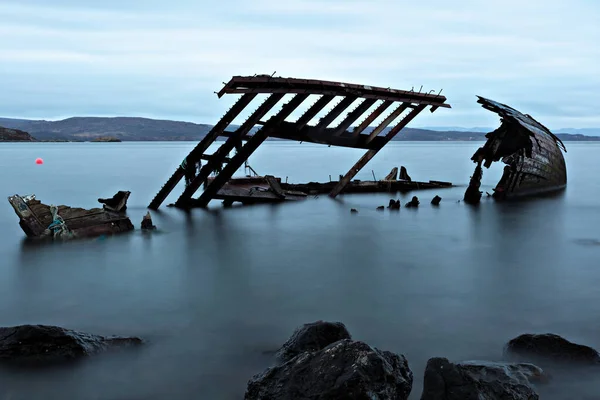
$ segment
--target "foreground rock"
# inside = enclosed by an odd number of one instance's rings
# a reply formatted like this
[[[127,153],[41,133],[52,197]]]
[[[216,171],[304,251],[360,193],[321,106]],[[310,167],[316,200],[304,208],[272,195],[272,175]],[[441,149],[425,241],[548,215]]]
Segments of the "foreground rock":
[[[312,323],[308,323],[296,329],[292,335],[283,345],[278,351],[276,356],[281,360],[288,361],[301,353],[318,351],[335,342],[345,339],[351,339],[351,336],[344,324],[340,322],[328,322],[320,320]]]
[[[445,358],[433,358],[428,361],[424,378],[424,385],[421,400],[493,400],[497,399],[516,400],[536,400],[540,398],[532,386],[536,382],[543,382],[547,379],[542,370],[533,364],[518,364],[487,362],[482,361],[458,363],[451,363]]]
[[[548,361],[562,363],[569,363],[583,365],[595,365],[600,364],[600,354],[594,349],[590,347],[573,343],[562,337],[554,334],[523,334],[509,341],[505,348],[505,352],[509,357],[521,359],[528,359],[532,361]]]
[[[245,400],[267,399],[271,400],[296,399],[327,400],[341,399],[352,400],[380,399],[401,400],[407,399],[412,389],[413,375],[404,356],[376,349],[363,342],[346,339],[334,343],[316,352],[306,352],[281,365],[270,368],[250,380],[245,396]]]
[[[62,362],[77,359],[108,350],[110,348],[137,345],[142,343],[141,339],[134,337],[107,337],[79,332],[55,326],[37,325],[23,325],[19,326],[0,328],[0,363],[31,363],[36,364]]]

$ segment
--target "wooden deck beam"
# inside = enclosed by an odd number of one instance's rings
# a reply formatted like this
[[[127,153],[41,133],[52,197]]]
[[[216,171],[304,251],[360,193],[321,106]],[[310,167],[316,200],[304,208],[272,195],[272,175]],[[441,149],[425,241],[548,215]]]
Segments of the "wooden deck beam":
[[[256,94],[244,94],[238,100],[226,113],[189,154],[186,158],[187,162],[191,162],[195,163],[199,161],[200,157],[206,150],[244,109],[256,96]],[[172,175],[159,191],[147,208],[157,210],[171,192],[177,185],[184,176],[184,170],[179,166]]]
[[[223,169],[206,187],[195,203],[198,207],[206,207],[216,194],[222,188],[249,157],[267,138],[271,130],[278,126],[282,122],[303,102],[308,98],[309,94],[298,94],[291,99],[288,103],[286,103],[278,113],[267,121],[265,125],[254,134],[246,143],[239,152],[232,157],[231,160]]]
[[[333,100],[335,96],[329,95],[324,95],[308,108],[303,115],[299,117],[295,124],[297,130],[301,130],[305,126],[328,104]]]
[[[328,114],[323,117],[316,126],[316,130],[322,130],[326,128],[354,102],[358,97],[354,96],[348,96],[343,99],[335,106],[330,110]]]
[[[346,117],[335,129],[333,136],[339,136],[345,132],[352,124],[374,104],[377,102],[377,99],[365,99],[353,110],[349,113]]]
[[[382,148],[402,129],[424,109],[427,105],[420,105],[409,113],[384,136],[384,141],[378,149],[372,149],[367,151],[358,161],[345,175],[338,183],[329,194],[330,197],[335,198],[356,175],[378,152]]]
[[[408,108],[409,104],[407,103],[402,103],[389,115],[371,132],[366,140],[367,144],[373,140],[376,137],[389,125]]]
[[[393,101],[386,100],[381,104],[363,121],[353,130],[352,135],[354,138],[360,134],[378,117],[388,108],[393,104]]]
[[[237,145],[241,143],[242,138],[253,128],[255,124],[279,102],[285,96],[282,94],[271,94],[251,115],[216,151],[208,162],[203,166],[198,174],[185,189],[178,199],[175,204],[178,206],[184,205],[194,194],[199,189],[201,185],[211,173],[215,170],[218,165],[222,165],[229,154]]]

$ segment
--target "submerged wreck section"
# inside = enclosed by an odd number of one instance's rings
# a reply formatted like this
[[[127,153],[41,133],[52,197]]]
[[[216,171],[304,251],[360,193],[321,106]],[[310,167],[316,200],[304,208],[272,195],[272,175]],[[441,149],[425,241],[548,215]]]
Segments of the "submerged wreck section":
[[[564,189],[567,182],[566,165],[562,151],[567,151],[561,140],[548,129],[529,115],[525,115],[506,105],[478,96],[478,101],[484,108],[496,113],[501,117],[501,126],[492,132],[486,134],[487,141],[484,146],[478,149],[471,159],[477,165],[464,196],[465,201],[472,204],[478,204],[483,193],[479,190],[483,174],[482,165],[488,169],[493,162],[501,160],[505,165],[503,175],[494,189],[493,197],[498,200],[538,194]]]
[[[332,198],[342,193],[359,171],[395,136],[422,111],[429,106],[431,113],[440,107],[451,108],[443,95],[436,94],[319,80],[274,77],[267,75],[233,77],[218,94],[219,98],[226,94],[242,95],[231,108],[212,128],[202,140],[188,155],[149,204],[149,209],[158,209],[182,178],[186,177],[186,187],[175,203],[179,208],[206,207],[211,200],[217,198],[219,193],[258,147],[269,137],[296,141],[365,149],[366,153],[328,192]],[[227,130],[232,121],[241,114],[259,94],[267,94],[266,100],[236,129]],[[287,120],[303,103],[309,103],[311,96],[316,99],[294,122]],[[291,99],[269,118],[265,117],[286,95],[292,95]],[[322,116],[314,126],[309,123],[337,97],[339,101]],[[207,150],[220,137],[227,138],[213,154],[205,154]],[[196,192],[204,183],[204,189],[200,197],[192,199]],[[350,131],[349,129],[364,114],[368,115]],[[380,117],[384,118],[374,129],[369,127]],[[210,174],[215,174],[214,178],[209,180]],[[257,125],[261,127],[257,130],[252,129]],[[235,155],[229,156],[234,149]]]
[[[32,195],[23,197],[18,195],[8,197],[9,202],[19,217],[19,224],[27,236],[31,238],[55,238],[68,239],[99,236],[104,235],[110,235],[133,230],[134,227],[129,218],[121,212],[108,211],[107,209],[95,208],[91,209],[75,208],[62,205],[56,206],[43,204]],[[121,208],[125,208],[126,199],[129,192],[124,192],[125,194],[117,194]]]
[[[339,181],[322,182],[294,183],[282,182],[281,178],[269,175],[261,176],[257,175],[230,179],[214,196],[215,200],[222,200],[226,208],[236,202],[246,205],[252,204],[275,203],[303,200],[315,195],[328,194],[338,185]],[[397,179],[399,169],[395,166],[390,173],[382,180],[365,181],[355,180],[348,182],[344,190],[345,194],[358,193],[386,193],[407,192],[412,190],[435,189],[452,187],[451,182],[431,181],[425,182],[411,181],[407,174],[408,179]],[[210,176],[205,183],[206,188],[215,178]],[[401,167],[402,171],[406,172],[405,168]],[[195,200],[191,199],[192,205]]]

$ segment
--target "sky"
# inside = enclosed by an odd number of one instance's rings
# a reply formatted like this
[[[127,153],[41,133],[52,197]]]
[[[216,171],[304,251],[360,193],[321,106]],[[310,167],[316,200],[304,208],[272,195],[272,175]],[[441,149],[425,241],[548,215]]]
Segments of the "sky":
[[[178,0],[105,0],[101,1],[69,0],[1,0],[0,11],[0,116],[49,120],[77,116],[136,116],[214,124],[235,101],[235,94],[218,98],[215,93],[234,75],[274,74],[278,76],[339,81],[408,90],[441,91],[453,108],[423,113],[408,126],[498,126],[498,117],[476,104],[476,94],[509,104],[552,128],[579,128],[600,127],[600,25],[600,2],[596,0],[505,0],[501,1],[457,0],[404,1],[400,0],[224,0],[220,1]]]

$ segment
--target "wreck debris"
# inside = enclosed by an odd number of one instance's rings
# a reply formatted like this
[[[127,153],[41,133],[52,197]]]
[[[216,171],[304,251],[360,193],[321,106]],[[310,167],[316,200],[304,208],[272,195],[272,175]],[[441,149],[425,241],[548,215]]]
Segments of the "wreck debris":
[[[436,195],[431,201],[431,204],[435,206],[438,206],[440,203],[442,199],[440,196]]]
[[[104,209],[109,211],[120,212],[127,210],[127,201],[131,193],[128,191],[118,191],[112,198],[108,198],[104,199],[100,198],[99,197],[98,202],[102,204]]]
[[[399,179],[409,181],[409,182],[412,181],[410,176],[409,176],[405,167],[403,166],[401,166]]]
[[[430,107],[431,113],[440,107],[450,108],[444,96],[433,94],[329,81],[259,76],[234,76],[217,95],[221,97],[225,94],[238,94],[242,95],[226,114],[212,128],[186,158],[187,163],[198,163],[201,159],[207,162],[189,183],[174,205],[181,208],[205,207],[214,199],[253,152],[269,137],[306,142],[365,149],[366,153],[329,191],[329,196],[334,197],[343,192],[354,177],[381,149],[424,109]],[[184,168],[177,168],[149,205],[149,209],[157,209],[185,175]],[[226,130],[233,120],[255,99],[258,94],[269,94],[267,98],[247,119],[239,128],[230,131]],[[302,104],[312,96],[321,96],[294,123],[285,120]],[[308,124],[337,96],[342,98],[315,126]],[[382,122],[369,133],[362,133],[394,103],[399,103]],[[265,121],[261,120],[283,99],[286,94],[293,94],[292,98],[276,113]],[[213,154],[205,154],[206,150],[221,136],[228,138]],[[374,105],[376,109],[351,131],[347,129]],[[358,104],[355,109],[346,114],[337,126],[329,126],[353,104]],[[192,197],[204,182],[204,192],[192,202]],[[255,125],[262,125],[256,132],[250,133]],[[213,173],[217,174],[209,183],[206,179]],[[232,157],[228,156],[235,148],[236,152]],[[398,122],[387,130],[394,121]]]
[[[59,238],[66,239],[110,235],[135,229],[130,220],[125,215],[98,208],[90,209],[74,208],[62,205],[58,206],[43,204],[32,195],[23,197],[18,195],[14,195],[7,198],[20,220],[19,224],[27,236],[31,238]]]
[[[384,179],[386,181],[395,181],[397,180],[398,172],[398,168],[396,167],[394,167],[391,171]]]
[[[281,178],[270,175],[263,176],[249,176],[230,179],[212,198],[222,200],[225,207],[230,207],[235,201],[244,204],[275,203],[289,201],[305,200],[310,195],[328,194],[340,181],[320,182],[313,182],[298,184],[283,182]],[[390,180],[370,181],[355,180],[348,183],[344,189],[344,193],[359,193],[404,192],[413,190],[449,188],[453,185],[448,182],[435,181],[423,182]],[[207,177],[205,187],[209,186],[216,177]],[[191,198],[188,205],[195,206],[197,201]]]
[[[485,108],[498,114],[501,119],[501,126],[494,131],[486,134],[487,141],[484,146],[478,149],[471,159],[477,165],[463,199],[468,203],[475,204],[480,201],[482,193],[479,189],[482,177],[482,163],[487,169],[495,161],[502,160],[506,165],[500,180],[494,189],[493,198],[499,200],[565,189],[567,181],[566,165],[562,151],[567,151],[561,140],[548,129],[529,115],[525,115],[506,105],[478,96],[478,102]]]
[[[153,224],[150,212],[147,212],[144,216],[141,223],[141,229],[144,230],[154,230],[157,228]]]
[[[415,208],[419,206],[420,202],[417,196],[413,196],[411,200],[410,201],[406,203],[405,207],[408,208]]]

